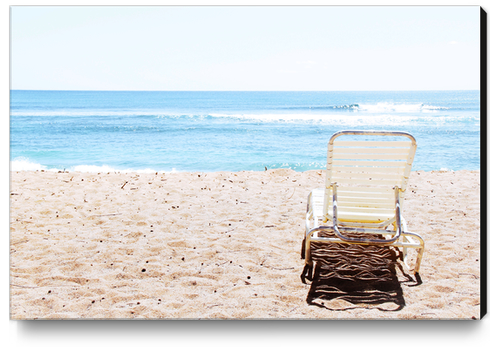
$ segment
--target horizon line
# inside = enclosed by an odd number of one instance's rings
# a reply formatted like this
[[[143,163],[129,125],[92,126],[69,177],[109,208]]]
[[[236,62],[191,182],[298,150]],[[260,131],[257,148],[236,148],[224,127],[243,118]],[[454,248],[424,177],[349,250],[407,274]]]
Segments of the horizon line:
[[[481,91],[481,89],[408,89],[386,90],[317,90],[148,90],[144,89],[140,90],[139,89],[135,90],[125,89],[116,90],[106,89],[9,89],[9,91],[59,91],[63,92],[68,91],[72,91],[107,92],[407,92],[418,91],[416,92],[425,91]]]

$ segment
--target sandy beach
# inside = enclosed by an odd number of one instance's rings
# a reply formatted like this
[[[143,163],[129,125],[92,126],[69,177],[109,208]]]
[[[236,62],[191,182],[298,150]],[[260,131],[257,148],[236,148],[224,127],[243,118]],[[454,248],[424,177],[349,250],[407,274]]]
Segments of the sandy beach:
[[[424,237],[426,247],[420,271],[420,281],[400,266],[398,260],[387,254],[382,263],[391,271],[391,278],[370,278],[366,291],[380,283],[375,300],[345,300],[325,295],[328,281],[303,283],[300,278],[304,265],[300,255],[307,195],[310,190],[321,186],[324,181],[323,171],[296,172],[291,170],[281,169],[261,172],[169,173],[98,173],[31,171],[11,172],[10,199],[10,317],[15,320],[48,319],[480,319],[480,171],[432,172],[412,172],[403,210],[409,229]],[[413,264],[415,254],[411,252],[409,264]],[[360,293],[357,287],[350,296]]]

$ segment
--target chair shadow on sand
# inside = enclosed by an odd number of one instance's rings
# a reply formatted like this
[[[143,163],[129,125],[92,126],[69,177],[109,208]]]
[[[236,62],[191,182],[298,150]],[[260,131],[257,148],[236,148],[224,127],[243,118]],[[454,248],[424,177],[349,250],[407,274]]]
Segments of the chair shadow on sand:
[[[411,286],[421,285],[422,281],[418,275],[414,278],[407,274],[397,259],[401,257],[397,250],[387,247],[332,243],[311,243],[312,259],[316,262],[313,271],[307,275],[306,266],[301,277],[304,284],[311,280],[311,286],[306,300],[308,304],[317,306],[336,311],[343,311],[358,308],[373,308],[383,311],[400,311],[405,305],[401,283]]]

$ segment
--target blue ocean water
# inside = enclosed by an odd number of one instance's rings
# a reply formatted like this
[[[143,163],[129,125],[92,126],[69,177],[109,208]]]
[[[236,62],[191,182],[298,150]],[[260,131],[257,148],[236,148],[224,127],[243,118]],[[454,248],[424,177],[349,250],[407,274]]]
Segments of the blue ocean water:
[[[396,130],[409,132],[417,139],[418,147],[413,166],[413,170],[480,170],[480,91],[328,92],[196,92],[142,91],[35,91],[11,90],[10,95],[10,148],[11,170],[126,171],[177,171],[200,172],[255,170],[286,168],[301,171],[325,168],[327,143],[332,134],[340,130]]]

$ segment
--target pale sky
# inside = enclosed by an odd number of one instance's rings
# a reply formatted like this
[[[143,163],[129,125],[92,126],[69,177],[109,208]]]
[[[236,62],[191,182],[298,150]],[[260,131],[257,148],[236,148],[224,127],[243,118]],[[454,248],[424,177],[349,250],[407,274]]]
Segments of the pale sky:
[[[234,6],[141,6],[12,6],[10,14],[10,89],[70,90],[366,90],[447,90],[480,88],[480,8],[476,6]]]

